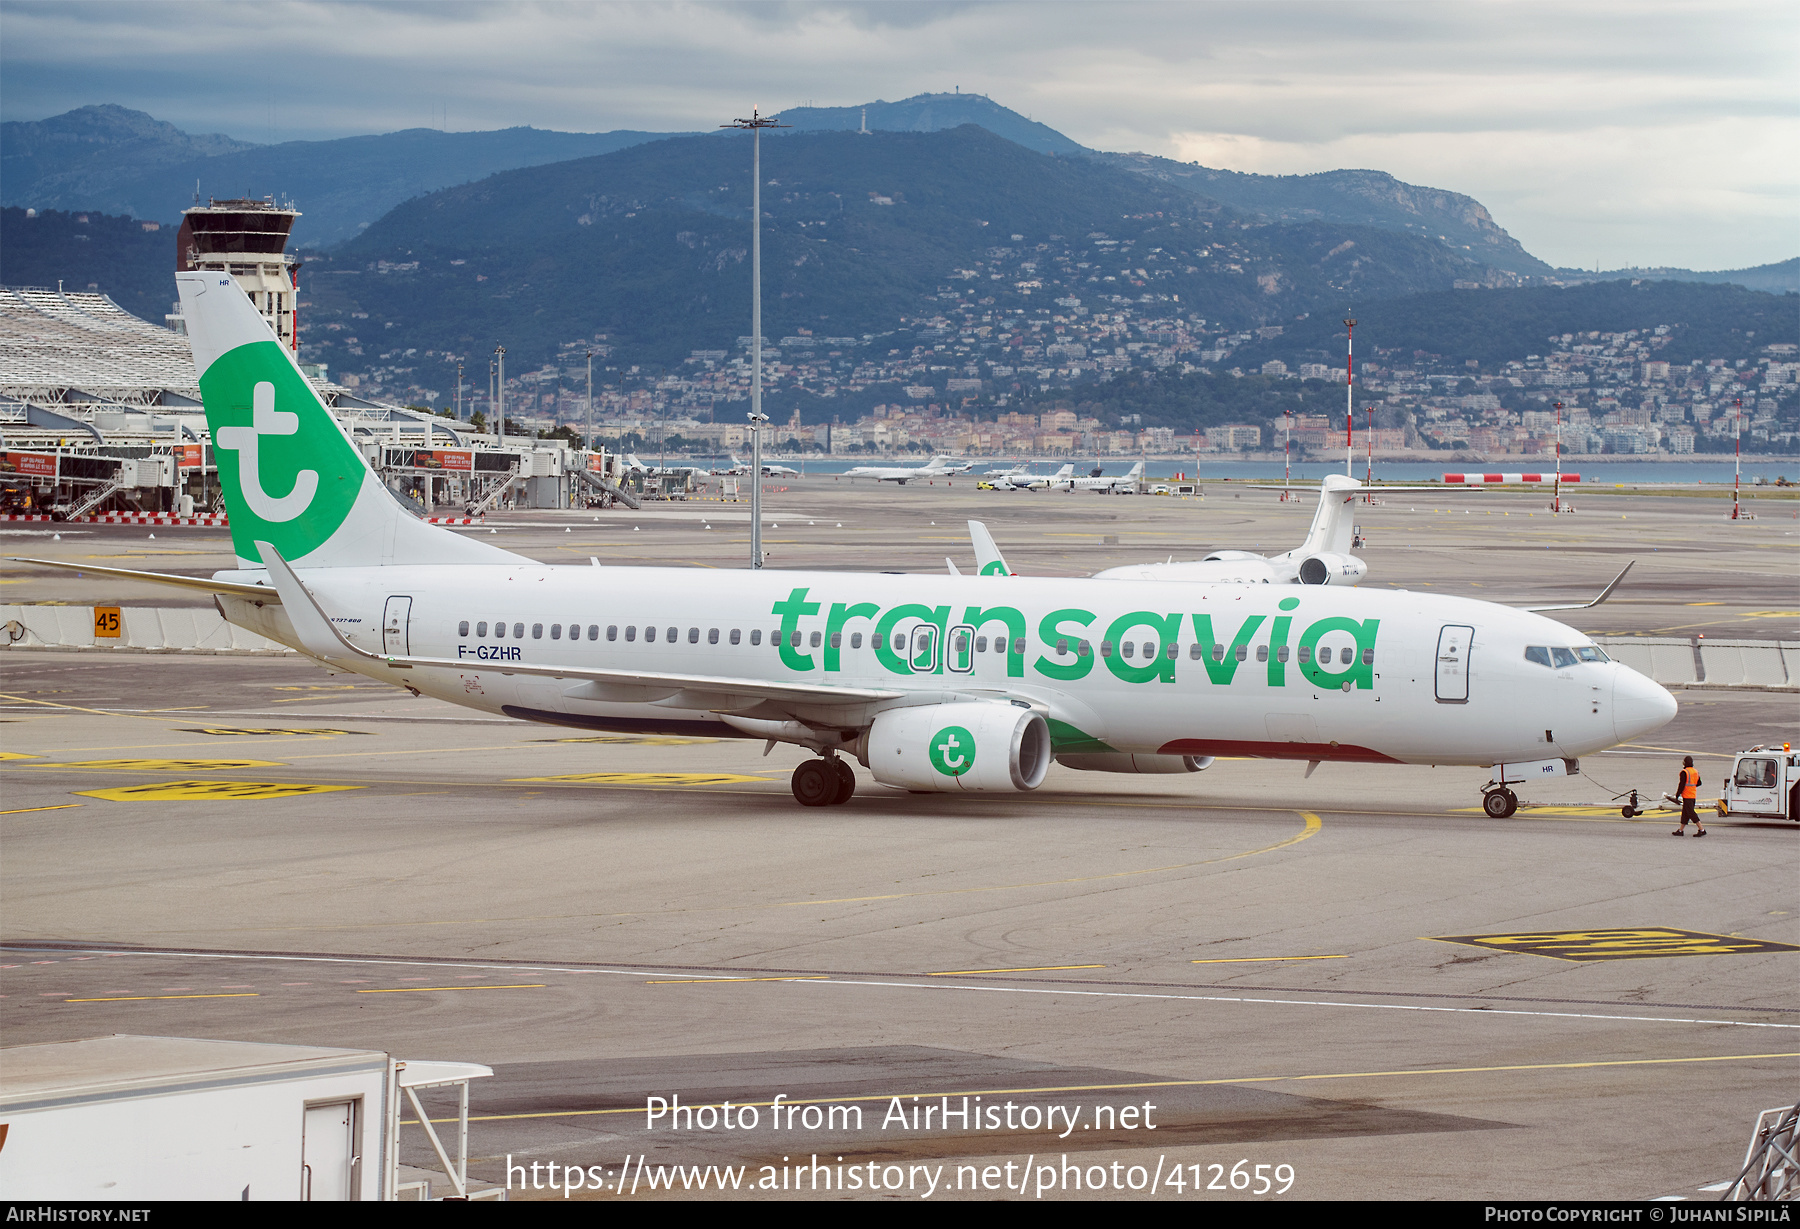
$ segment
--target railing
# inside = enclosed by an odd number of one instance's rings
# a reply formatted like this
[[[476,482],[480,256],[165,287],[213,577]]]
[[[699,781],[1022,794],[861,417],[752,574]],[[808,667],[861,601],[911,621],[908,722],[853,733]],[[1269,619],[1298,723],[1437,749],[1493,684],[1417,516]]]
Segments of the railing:
[[[504,479],[496,483],[491,491],[478,502],[471,506],[468,515],[473,516],[481,516],[495,507],[503,496],[520,480],[519,467],[516,461],[508,470]]]
[[[1770,1202],[1789,1201],[1800,1197],[1800,1135],[1796,1130],[1800,1121],[1800,1103],[1790,1107],[1778,1107],[1762,1111],[1753,1129],[1742,1170],[1721,1197],[1722,1201],[1749,1201]]]
[[[116,476],[91,492],[78,503],[70,507],[67,516],[72,519],[83,516],[102,503],[113,494],[129,485],[122,476]]]

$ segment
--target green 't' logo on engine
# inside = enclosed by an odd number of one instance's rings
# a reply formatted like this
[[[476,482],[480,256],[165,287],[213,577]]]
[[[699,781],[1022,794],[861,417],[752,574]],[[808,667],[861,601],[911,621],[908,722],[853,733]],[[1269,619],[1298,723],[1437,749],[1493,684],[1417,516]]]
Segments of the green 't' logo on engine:
[[[945,775],[957,777],[966,773],[972,768],[975,757],[975,741],[971,733],[963,727],[953,725],[940,730],[930,741],[928,751],[931,764],[936,770]]]

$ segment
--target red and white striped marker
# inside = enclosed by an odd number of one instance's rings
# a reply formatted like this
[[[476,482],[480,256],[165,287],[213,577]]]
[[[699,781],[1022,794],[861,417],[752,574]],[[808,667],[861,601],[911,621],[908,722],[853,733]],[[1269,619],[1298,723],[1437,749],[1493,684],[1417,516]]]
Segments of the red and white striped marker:
[[[1442,480],[1446,485],[1504,484],[1532,484],[1553,483],[1558,479],[1556,474],[1524,473],[1487,473],[1479,474],[1445,473]],[[1575,484],[1581,481],[1580,474],[1565,474],[1560,475],[1560,482]]]

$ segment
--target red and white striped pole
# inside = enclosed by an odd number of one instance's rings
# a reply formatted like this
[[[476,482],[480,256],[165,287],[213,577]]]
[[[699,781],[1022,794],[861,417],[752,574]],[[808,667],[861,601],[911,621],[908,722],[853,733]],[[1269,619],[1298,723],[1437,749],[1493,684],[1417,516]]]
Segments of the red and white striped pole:
[[[1353,477],[1353,343],[1353,330],[1357,321],[1353,318],[1345,318],[1344,323],[1348,332],[1347,365],[1346,452],[1346,477]]]

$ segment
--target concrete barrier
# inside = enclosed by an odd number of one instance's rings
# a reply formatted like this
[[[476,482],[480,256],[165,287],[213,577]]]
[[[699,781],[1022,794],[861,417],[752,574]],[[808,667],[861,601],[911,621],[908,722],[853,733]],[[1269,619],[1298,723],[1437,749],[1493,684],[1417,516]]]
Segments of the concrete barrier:
[[[120,635],[115,639],[95,636],[95,608],[86,606],[0,605],[0,648],[12,648],[221,653],[289,654],[294,651],[279,643],[227,623],[215,610],[191,607],[125,607],[120,610]]]
[[[1699,681],[1691,642],[1685,638],[1618,637],[1614,638],[1598,638],[1598,642],[1609,656],[1666,686],[1691,684]]]
[[[1609,656],[1664,685],[1730,689],[1800,690],[1800,643],[1775,641],[1644,637],[1605,637],[1596,639]]]

